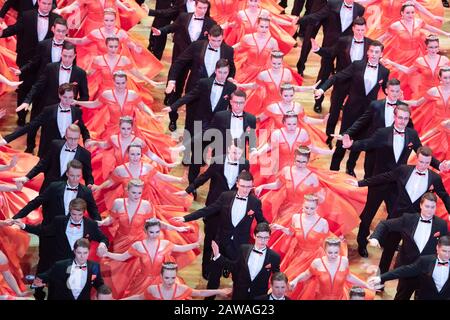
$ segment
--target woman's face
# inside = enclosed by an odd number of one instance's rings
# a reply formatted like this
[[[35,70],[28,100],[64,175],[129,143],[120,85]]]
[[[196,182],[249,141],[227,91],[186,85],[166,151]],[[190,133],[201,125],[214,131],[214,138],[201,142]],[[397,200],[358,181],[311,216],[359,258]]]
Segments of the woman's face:
[[[300,155],[296,155],[294,160],[296,167],[300,169],[305,168],[306,168],[308,161],[308,157]]]
[[[128,152],[129,158],[130,163],[136,164],[140,162],[142,153],[141,148],[135,147],[133,147],[129,149],[129,154]]]
[[[119,42],[115,40],[110,40],[112,41],[108,41],[107,46],[106,44],[107,48],[109,54],[116,54],[118,52],[119,46]]]
[[[128,122],[122,122],[120,126],[120,131],[121,135],[123,138],[127,138],[131,136],[132,132],[132,125]]]
[[[410,21],[414,19],[415,15],[415,8],[412,6],[407,6],[401,13],[403,19]]]
[[[247,3],[247,7],[250,8],[258,8],[259,6],[259,2],[261,1],[257,0],[248,0]]]
[[[433,55],[438,54],[439,50],[439,41],[431,41],[427,43],[427,48],[426,48],[428,53]]]
[[[441,73],[440,80],[443,85],[450,85],[450,71],[445,71]]]
[[[115,25],[115,15],[111,14],[105,14],[104,17],[104,24],[105,28],[110,29],[112,29]]]
[[[282,68],[283,60],[283,58],[273,57],[271,59],[271,63],[272,69],[276,69],[277,70]]]
[[[336,261],[338,259],[339,255],[339,246],[334,246],[327,245],[325,249],[326,255],[329,261],[332,262]]]
[[[122,91],[126,89],[127,83],[127,79],[125,77],[121,77],[117,76],[114,79],[115,89],[118,90]]]
[[[257,30],[257,32],[263,34],[267,34],[269,31],[270,22],[265,20],[261,20],[258,25]]]
[[[293,101],[294,97],[294,90],[288,89],[290,90],[283,90],[283,93],[282,91],[281,95],[283,102],[287,103],[291,103]]]
[[[128,193],[129,198],[133,201],[138,201],[141,199],[143,190],[143,187],[142,187],[133,186],[129,188]]]
[[[164,270],[162,274],[162,279],[163,283],[167,286],[171,286],[175,283],[177,274],[176,270]]]
[[[296,131],[297,127],[297,118],[293,117],[288,117],[290,118],[286,118],[284,124],[287,131],[291,133]]]
[[[152,226],[147,229],[147,235],[149,239],[155,239],[159,238],[160,232],[161,231],[160,226],[156,225]]]
[[[316,213],[317,205],[317,201],[305,200],[303,204],[303,206],[302,210],[303,214],[308,215],[306,216],[311,216],[315,214]]]

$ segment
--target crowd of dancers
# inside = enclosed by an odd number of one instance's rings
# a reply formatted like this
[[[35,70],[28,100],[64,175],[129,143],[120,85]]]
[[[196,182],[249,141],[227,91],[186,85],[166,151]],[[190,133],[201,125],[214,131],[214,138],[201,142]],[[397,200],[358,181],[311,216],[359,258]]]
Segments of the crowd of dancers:
[[[182,300],[198,297],[240,300],[310,300],[373,299],[388,280],[399,279],[395,299],[450,299],[448,217],[450,205],[450,111],[450,60],[440,53],[440,40],[450,34],[442,29],[447,1],[435,0],[295,0],[289,15],[287,0],[157,0],[153,10],[142,0],[0,0],[0,95],[17,90],[17,129],[0,137],[0,299],[74,300],[109,299]],[[351,273],[348,248],[354,246],[361,258],[369,258],[368,245],[383,249],[378,268],[368,268],[365,279]],[[177,271],[190,265],[201,255],[201,269],[192,271],[208,283],[203,291],[188,287]],[[39,258],[34,276],[23,273],[31,233],[39,238]],[[303,85],[306,62],[314,53],[320,56],[320,68],[314,86]],[[148,41],[130,30],[146,16],[154,16]],[[314,97],[315,117],[307,116],[298,95],[299,91]],[[199,187],[210,182],[206,202],[197,210],[192,209]],[[161,61],[170,33],[173,40],[170,66],[166,69]],[[297,66],[290,66],[283,58],[297,46],[301,46]],[[357,180],[354,168],[364,150],[364,179]],[[24,153],[7,144],[27,134]],[[322,102],[331,87],[329,114],[323,114]],[[165,90],[164,102],[153,98],[155,90]],[[232,288],[221,285],[221,277],[231,277]],[[371,225],[378,211],[384,216],[378,225]],[[349,152],[344,172],[339,169],[348,148]],[[316,165],[331,157],[328,170]],[[184,166],[185,174],[178,176],[170,171]],[[320,29],[324,37],[321,46],[315,38]],[[179,119],[178,109],[185,106],[185,119]],[[345,240],[357,231],[356,243]],[[37,131],[41,130],[35,157]],[[162,74],[165,82],[153,80]],[[397,250],[395,265],[390,268]]]

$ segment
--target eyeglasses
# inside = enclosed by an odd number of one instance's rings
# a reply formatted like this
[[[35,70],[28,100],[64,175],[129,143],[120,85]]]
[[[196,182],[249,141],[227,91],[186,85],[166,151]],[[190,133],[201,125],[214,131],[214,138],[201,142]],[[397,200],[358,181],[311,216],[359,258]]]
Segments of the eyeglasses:
[[[270,238],[270,236],[265,237],[261,236],[256,236],[257,239],[262,240],[269,240]]]
[[[301,160],[303,161],[299,160],[295,160],[296,164],[297,163],[303,164],[309,162],[307,161]]]
[[[242,101],[235,101],[231,100],[232,103],[238,105],[245,105],[245,101],[240,102]]]

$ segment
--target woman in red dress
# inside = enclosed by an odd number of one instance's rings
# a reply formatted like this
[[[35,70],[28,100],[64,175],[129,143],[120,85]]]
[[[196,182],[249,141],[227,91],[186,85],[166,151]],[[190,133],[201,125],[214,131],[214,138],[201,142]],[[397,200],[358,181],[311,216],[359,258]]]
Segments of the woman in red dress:
[[[160,271],[163,263],[169,261],[173,260],[172,253],[184,253],[189,252],[200,247],[200,239],[194,243],[183,245],[178,245],[168,240],[160,239],[161,224],[158,219],[153,218],[146,221],[144,227],[146,234],[146,239],[134,242],[124,253],[114,253],[108,252],[103,256],[110,259],[123,262],[135,257],[139,260],[139,270],[135,277],[131,279],[129,274],[118,275],[129,279],[130,283],[124,293],[124,297],[141,294],[149,285],[161,283]]]
[[[337,238],[327,238],[325,241],[325,256],[314,259],[308,269],[300,274],[295,279],[291,281],[291,288],[295,288],[298,282],[311,281],[316,285],[307,284],[305,289],[300,295],[300,299],[305,300],[348,300],[348,289],[346,288],[347,282],[368,289],[372,289],[368,284],[354,275],[349,270],[349,261],[347,257],[340,255],[341,240]]]
[[[193,297],[208,297],[216,295],[227,296],[231,293],[231,288],[223,289],[217,289],[201,290],[193,289],[183,284],[176,283],[178,266],[172,262],[167,262],[162,264],[161,273],[162,283],[151,285],[145,289],[145,290],[142,294],[129,297],[126,300],[189,300]]]
[[[0,96],[5,93],[14,91],[23,81],[18,82],[10,80],[6,77],[13,78],[14,76],[9,68],[15,66],[15,53],[7,49],[0,46]],[[2,114],[1,117],[3,117],[6,111],[1,110]]]
[[[143,199],[144,182],[137,179],[131,179],[127,184],[128,194],[128,198],[118,198],[114,200],[110,211],[110,215],[105,219],[98,223],[101,227],[110,226],[112,237],[111,251],[117,253],[122,253],[128,250],[133,243],[145,239],[144,225],[147,220],[156,216],[161,218],[163,226],[168,230],[185,231],[187,229],[173,226],[166,222],[171,216],[164,217],[169,214],[161,210],[157,211],[153,203]],[[102,262],[102,269],[105,274],[105,280],[112,288],[115,297],[124,297],[125,291],[129,286],[131,281],[138,273],[140,269],[140,265],[138,259],[131,259],[125,263],[121,263],[105,259]],[[165,238],[176,241],[176,243],[192,243],[192,234],[182,236],[177,233],[166,232]],[[195,258],[196,254],[192,251],[180,257],[180,262],[186,265],[192,262]]]

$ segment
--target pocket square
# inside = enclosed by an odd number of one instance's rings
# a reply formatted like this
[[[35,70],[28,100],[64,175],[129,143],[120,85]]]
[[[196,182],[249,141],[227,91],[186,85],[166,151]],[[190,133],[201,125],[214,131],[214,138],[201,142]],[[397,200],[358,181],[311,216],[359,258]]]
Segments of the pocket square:
[[[429,189],[428,190],[432,192],[434,189],[434,185],[430,185]]]
[[[378,83],[381,85],[384,81],[382,78]]]
[[[434,233],[433,237],[438,238],[436,237],[440,237],[441,233],[440,235],[440,231],[439,231],[435,233]]]
[[[87,234],[83,237],[87,239],[90,237],[90,234]]]
[[[270,263],[266,265],[265,264],[264,268],[269,269],[272,267],[271,263]]]
[[[253,216],[254,215],[254,211],[253,210],[249,210],[247,213],[248,216]]]

